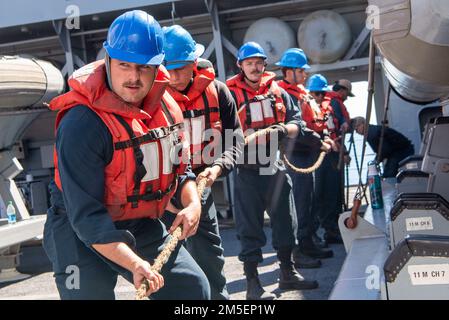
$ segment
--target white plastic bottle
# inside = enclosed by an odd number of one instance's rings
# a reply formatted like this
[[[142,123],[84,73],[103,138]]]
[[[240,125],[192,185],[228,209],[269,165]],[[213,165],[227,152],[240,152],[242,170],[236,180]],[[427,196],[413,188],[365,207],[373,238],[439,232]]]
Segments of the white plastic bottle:
[[[7,212],[8,222],[9,224],[13,224],[16,223],[16,213],[15,208],[12,202],[13,201],[9,201],[7,208]]]

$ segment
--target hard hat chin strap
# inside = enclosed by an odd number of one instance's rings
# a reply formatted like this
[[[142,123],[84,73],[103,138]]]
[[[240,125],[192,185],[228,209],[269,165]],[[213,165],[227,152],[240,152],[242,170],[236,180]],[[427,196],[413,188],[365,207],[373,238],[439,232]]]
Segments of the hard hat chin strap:
[[[110,91],[113,91],[112,81],[111,72],[111,59],[107,52],[106,51],[105,59],[104,57],[105,63],[106,77],[107,81],[107,85]],[[156,67],[152,85],[149,91],[153,88],[159,69],[159,67]]]
[[[110,57],[106,51],[105,59],[104,57],[105,63],[106,75],[107,79],[107,83],[110,90],[112,91],[113,87],[112,88],[111,70],[110,64],[111,60]]]
[[[296,85],[300,84],[299,83],[297,80],[296,72],[295,71],[297,70],[293,69],[292,68],[293,74],[293,79]]]

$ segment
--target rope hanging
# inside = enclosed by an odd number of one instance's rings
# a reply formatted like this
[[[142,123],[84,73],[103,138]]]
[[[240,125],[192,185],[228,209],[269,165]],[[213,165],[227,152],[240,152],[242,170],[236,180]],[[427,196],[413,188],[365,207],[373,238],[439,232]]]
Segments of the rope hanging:
[[[305,168],[298,168],[296,167],[292,164],[290,162],[287,158],[285,154],[283,155],[283,159],[287,166],[289,166],[295,173],[304,174],[308,174],[312,173],[318,169],[321,165],[326,155],[326,151],[322,151],[319,155],[317,160],[311,167]]]
[[[353,206],[350,217],[346,219],[345,226],[350,229],[353,229],[357,227],[357,222],[358,212],[361,205],[361,201],[365,194],[366,186],[363,185],[362,178],[362,172],[364,159],[365,155],[367,138],[368,134],[368,125],[370,121],[371,114],[372,108],[372,103],[374,92],[375,59],[375,48],[374,39],[371,31],[370,41],[369,58],[368,83],[368,97],[366,113],[366,124],[364,130],[364,135],[360,169],[358,173],[359,175],[359,182],[354,198],[353,202]]]
[[[321,165],[326,155],[326,152],[322,151],[319,155],[317,160],[311,167],[305,168],[299,168],[293,165],[288,159],[284,152],[282,147],[281,146],[281,151],[282,157],[287,166],[291,168],[295,173],[304,174],[308,174],[312,173],[318,169]],[[262,129],[246,137],[245,138],[245,145],[249,145],[248,144],[253,142],[254,141],[259,137],[265,136],[270,134],[270,133],[275,131],[276,130],[271,128],[267,127],[269,128]]]

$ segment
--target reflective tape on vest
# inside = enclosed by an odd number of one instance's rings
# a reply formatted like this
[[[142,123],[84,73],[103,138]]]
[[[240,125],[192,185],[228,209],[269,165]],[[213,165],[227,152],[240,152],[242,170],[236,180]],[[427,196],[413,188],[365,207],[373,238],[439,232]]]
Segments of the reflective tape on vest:
[[[140,147],[144,156],[143,160],[143,164],[147,172],[145,176],[143,177],[142,182],[146,182],[156,180],[160,178],[159,176],[160,170],[159,163],[162,162],[162,174],[167,175],[173,173],[173,159],[175,159],[177,151],[177,146],[179,138],[176,130],[169,135],[159,140],[161,146],[162,154],[162,159],[161,159],[159,150],[158,146],[158,142],[153,142],[141,145]]]
[[[334,119],[332,114],[330,113],[328,113],[327,116],[327,120],[326,124],[328,129],[331,130],[335,130],[336,128],[334,123]]]
[[[172,173],[173,162],[172,158],[173,154],[172,150],[174,149],[174,137],[175,136],[171,135],[167,137],[160,140],[161,143],[163,167],[163,174],[168,174]]]
[[[204,141],[205,121],[205,117],[204,115],[199,117],[193,118],[190,119],[191,124],[190,129],[191,127],[191,143],[194,145],[201,145]]]
[[[145,176],[143,177],[142,182],[146,182],[158,179],[159,177],[159,154],[158,143],[154,142],[150,143],[144,144],[140,146],[144,156],[143,163],[147,172]]]
[[[251,117],[251,121],[252,123],[263,122],[267,122],[264,120],[267,120],[271,122],[275,118],[273,110],[272,101],[271,99],[267,98],[260,101],[251,102],[250,101],[249,106]],[[243,107],[244,109],[248,106],[244,105]]]

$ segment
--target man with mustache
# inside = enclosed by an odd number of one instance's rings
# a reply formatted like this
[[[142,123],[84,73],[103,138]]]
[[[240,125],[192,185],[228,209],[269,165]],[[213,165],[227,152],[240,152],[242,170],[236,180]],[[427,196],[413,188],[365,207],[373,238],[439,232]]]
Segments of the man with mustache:
[[[295,138],[313,146],[321,146],[321,140],[305,131],[298,108],[292,104],[291,99],[287,93],[276,84],[274,73],[265,71],[267,57],[259,43],[248,42],[239,47],[237,64],[241,72],[226,81],[237,104],[238,114],[245,134],[270,127],[274,132],[267,137],[259,137],[256,141],[257,149],[248,144],[244,152],[244,164],[238,164],[235,183],[235,217],[238,236],[242,247],[238,258],[244,263],[244,270],[247,281],[247,300],[258,299],[270,300],[275,298],[274,294],[266,292],[261,286],[258,276],[257,266],[263,260],[262,249],[266,242],[266,237],[263,229],[265,210],[271,218],[273,245],[280,263],[280,272],[279,289],[313,289],[319,286],[316,281],[307,281],[293,268],[292,251],[295,245],[296,215],[291,182],[282,161],[276,161],[276,153],[279,142],[286,137]],[[260,161],[269,149],[269,164]],[[254,164],[251,158],[254,152],[257,158]],[[276,150],[271,152],[274,145]]]
[[[211,187],[218,177],[227,175],[235,166],[237,159],[243,148],[243,136],[234,100],[225,84],[215,79],[215,73],[212,65],[209,61],[198,59],[204,51],[204,46],[195,42],[192,37],[185,29],[178,25],[164,27],[165,40],[164,51],[166,52],[165,65],[170,75],[170,83],[168,91],[181,107],[184,116],[185,132],[189,138],[192,157],[192,168],[197,177],[207,179],[207,186],[202,199],[202,212],[198,232],[186,241],[186,246],[208,278],[211,288],[211,299],[216,300],[229,299],[223,268],[225,261],[218,226],[217,213],[211,191]],[[166,214],[163,221],[169,226],[173,223],[174,216]],[[207,150],[211,147],[217,148],[211,155]],[[235,137],[236,142],[232,143]]]
[[[182,128],[183,117],[178,105],[164,89],[168,84],[168,74],[161,64],[164,58],[162,29],[155,19],[143,11],[128,11],[115,19],[110,28],[104,46],[107,52],[105,59],[94,62],[76,71],[69,80],[71,91],[52,100],[49,108],[58,111],[56,122],[55,181],[50,187],[52,205],[48,212],[44,233],[44,248],[52,263],[58,290],[62,299],[114,299],[114,289],[119,273],[138,289],[146,278],[149,282],[148,294],[154,299],[210,299],[210,289],[205,275],[184,247],[178,245],[160,274],[152,269],[151,265],[170,237],[160,219],[172,196],[183,206],[173,227],[183,225],[182,240],[196,233],[201,211],[194,175],[188,170],[188,149],[184,147]]]

